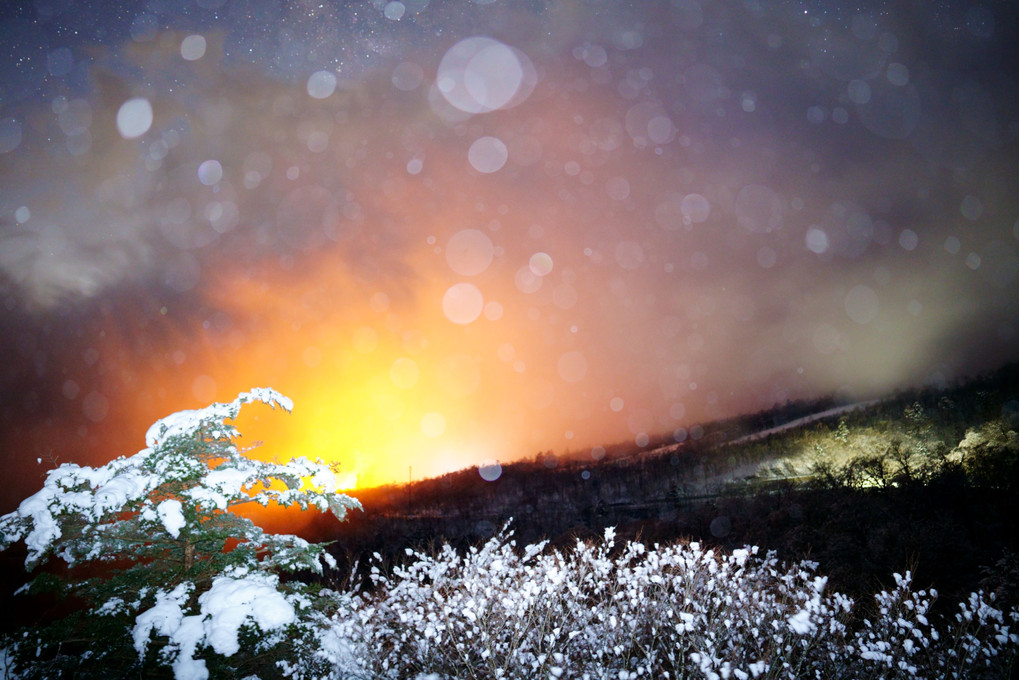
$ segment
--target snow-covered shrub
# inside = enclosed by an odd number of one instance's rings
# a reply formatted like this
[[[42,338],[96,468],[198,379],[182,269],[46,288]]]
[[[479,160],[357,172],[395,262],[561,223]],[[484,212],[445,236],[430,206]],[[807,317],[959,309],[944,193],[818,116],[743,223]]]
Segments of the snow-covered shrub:
[[[911,588],[911,574],[907,571],[905,575],[894,574],[896,588],[890,592],[883,591],[875,596],[877,615],[873,622],[869,619],[864,620],[851,643],[851,650],[855,656],[867,662],[866,667],[870,669],[874,678],[915,678],[920,669],[930,668],[932,663],[937,667],[940,635],[928,618],[931,606],[938,593],[924,591],[914,592]]]
[[[966,601],[957,605],[960,612],[937,628],[928,617],[937,592],[911,589],[911,576],[908,571],[905,575],[895,574],[896,589],[876,594],[877,616],[872,620],[866,618],[848,645],[848,649],[857,657],[869,663],[860,665],[856,673],[847,677],[880,679],[947,678],[965,680],[1008,678],[1010,670],[1016,661],[1019,638],[1014,631],[1019,619],[1019,612],[1005,613],[993,607],[983,593],[972,593]]]
[[[126,677],[157,666],[171,666],[176,678],[231,677],[266,668],[282,673],[276,662],[312,643],[321,600],[298,580],[279,581],[280,572],[318,571],[333,561],[322,545],[311,544],[295,535],[268,535],[250,520],[230,511],[234,506],[253,502],[332,511],[341,520],[357,501],[335,491],[335,476],[328,466],[298,457],[285,464],[261,462],[247,457],[233,443],[239,432],[230,424],[244,404],[255,401],[291,410],[290,400],[271,389],[261,388],[240,394],[234,402],[213,404],[203,409],[176,413],[155,423],[146,434],[146,449],[96,468],[65,464],[49,472],[43,488],[0,519],[0,550],[20,541],[27,547],[26,569],[58,563],[21,589],[30,594],[52,590],[71,598],[69,615],[38,629],[26,629],[5,641],[6,653],[22,677]]]
[[[765,678],[1005,678],[1019,646],[1015,632],[1016,612],[1007,617],[975,594],[955,620],[938,631],[927,617],[935,593],[911,591],[909,575],[896,577],[897,589],[876,595],[877,616],[873,622],[859,615],[851,599],[826,589],[826,579],[814,573],[815,565],[805,561],[787,568],[751,547],[722,555],[695,543],[648,547],[634,541],[617,548],[612,530],[596,545],[579,542],[571,552],[547,551],[545,543],[518,549],[505,531],[481,547],[461,555],[446,545],[435,555],[409,552],[409,564],[385,574],[375,566],[371,574],[374,588],[367,594],[337,593],[337,609],[319,652],[332,663],[334,678],[574,678],[585,679],[672,678],[734,679]]]

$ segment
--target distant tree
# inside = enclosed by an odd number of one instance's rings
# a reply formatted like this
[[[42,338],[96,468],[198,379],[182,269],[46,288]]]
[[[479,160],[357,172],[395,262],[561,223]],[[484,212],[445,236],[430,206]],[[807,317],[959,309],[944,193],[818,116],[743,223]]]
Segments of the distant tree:
[[[850,434],[845,418],[840,419],[840,420],[837,428],[833,434],[833,438],[837,441],[843,444],[848,444]]]
[[[304,570],[321,573],[324,565],[335,564],[323,544],[312,544],[294,535],[271,535],[231,509],[249,503],[331,511],[340,520],[359,503],[335,490],[335,475],[329,466],[298,457],[285,464],[254,461],[234,445],[238,430],[225,422],[236,418],[242,405],[254,401],[291,411],[291,401],[270,388],[260,388],[199,410],[179,412],[156,422],[146,433],[146,449],[95,468],[66,463],[49,472],[43,488],[0,519],[0,550],[22,541],[27,549],[26,570],[50,566],[19,591],[24,594],[51,592],[70,598],[71,615],[14,634],[0,645],[21,678],[114,677],[172,672],[176,678],[239,677],[258,672],[261,677],[285,674],[288,661],[314,638],[318,602],[311,590],[295,579],[280,581],[280,573]]]

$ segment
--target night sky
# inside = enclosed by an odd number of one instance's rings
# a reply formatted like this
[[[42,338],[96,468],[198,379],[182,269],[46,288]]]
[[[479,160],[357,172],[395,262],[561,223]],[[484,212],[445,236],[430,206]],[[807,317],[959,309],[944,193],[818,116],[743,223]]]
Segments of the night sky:
[[[673,434],[682,439],[695,423],[831,393],[861,400],[913,385],[943,385],[1019,358],[1019,54],[1019,12],[1013,2],[520,1],[398,1],[158,0],[137,3],[42,0],[4,5],[0,22],[0,451],[5,512],[55,463],[97,464],[141,449],[146,426],[167,413],[226,400],[254,386],[273,386],[296,401],[289,417],[256,407],[240,426],[260,455],[320,457],[339,462],[346,482],[363,486],[430,476],[484,462]]]

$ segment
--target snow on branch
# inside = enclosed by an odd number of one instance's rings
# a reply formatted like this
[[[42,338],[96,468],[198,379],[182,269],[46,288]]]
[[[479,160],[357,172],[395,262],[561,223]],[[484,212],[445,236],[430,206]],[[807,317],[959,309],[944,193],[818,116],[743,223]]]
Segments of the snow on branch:
[[[49,472],[42,489],[22,502],[17,510],[0,518],[0,550],[22,539],[28,548],[26,567],[31,568],[52,554],[71,564],[122,555],[126,535],[144,536],[156,542],[165,539],[181,542],[207,530],[206,521],[236,505],[253,502],[331,511],[341,520],[349,510],[359,507],[357,501],[337,492],[335,476],[330,466],[300,456],[282,464],[253,460],[240,453],[232,441],[239,433],[228,421],[235,420],[243,404],[258,402],[291,411],[292,401],[271,388],[257,388],[241,394],[233,401],[175,413],[156,422],[146,433],[146,448],[131,457],[120,457],[98,468],[66,463]],[[262,540],[261,529],[240,523],[240,540]]]

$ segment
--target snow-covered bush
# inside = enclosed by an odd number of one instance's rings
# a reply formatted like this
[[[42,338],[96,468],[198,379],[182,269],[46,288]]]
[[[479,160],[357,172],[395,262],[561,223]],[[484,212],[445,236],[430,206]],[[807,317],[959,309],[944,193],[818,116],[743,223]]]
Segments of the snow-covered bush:
[[[284,464],[252,460],[236,447],[237,430],[230,424],[244,404],[256,401],[291,411],[290,400],[271,389],[261,388],[240,394],[234,402],[213,404],[203,409],[176,413],[155,423],[146,434],[146,449],[96,468],[65,463],[49,472],[43,488],[0,519],[0,550],[22,541],[27,549],[26,570],[56,563],[21,589],[30,595],[51,591],[70,597],[69,614],[38,628],[28,628],[5,641],[5,662],[16,665],[18,677],[128,677],[156,667],[169,666],[177,679],[241,676],[268,668],[281,675],[293,656],[313,642],[321,599],[297,580],[280,581],[280,572],[318,571],[333,560],[323,547],[293,535],[268,535],[250,520],[230,511],[236,506],[252,502],[333,512],[341,520],[358,501],[335,491],[335,477],[329,466],[298,457]]]
[[[876,595],[876,620],[863,619],[851,599],[826,589],[826,579],[814,573],[815,565],[805,562],[785,568],[771,555],[759,556],[753,547],[721,555],[696,543],[648,547],[633,541],[617,548],[611,529],[599,544],[578,543],[571,552],[548,551],[543,543],[517,550],[505,531],[480,548],[461,555],[446,545],[436,554],[409,553],[410,562],[386,575],[375,566],[370,574],[375,586],[369,594],[337,593],[337,610],[319,653],[332,661],[335,678],[589,678],[593,679],[662,678],[746,679],[751,678],[1005,678],[1019,648],[1015,611],[1007,617],[975,593],[954,620],[938,628],[927,618],[935,593],[911,591],[909,574],[896,577],[897,589]]]

